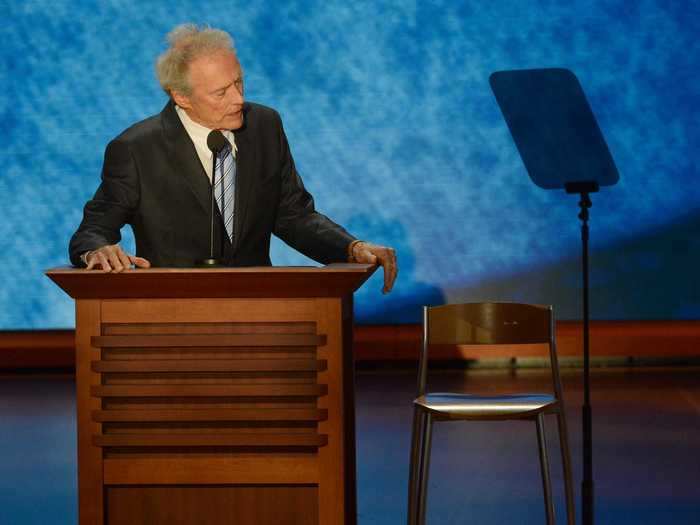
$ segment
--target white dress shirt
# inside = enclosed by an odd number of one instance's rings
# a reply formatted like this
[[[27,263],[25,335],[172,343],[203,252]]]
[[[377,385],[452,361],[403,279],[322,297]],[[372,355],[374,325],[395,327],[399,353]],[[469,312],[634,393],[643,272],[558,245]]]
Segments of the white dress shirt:
[[[211,183],[212,173],[212,160],[213,154],[207,144],[207,137],[212,130],[193,121],[189,116],[184,109],[176,105],[176,112],[194,145],[202,165]],[[225,129],[222,133],[231,145],[234,158],[236,159],[237,149],[233,132]]]

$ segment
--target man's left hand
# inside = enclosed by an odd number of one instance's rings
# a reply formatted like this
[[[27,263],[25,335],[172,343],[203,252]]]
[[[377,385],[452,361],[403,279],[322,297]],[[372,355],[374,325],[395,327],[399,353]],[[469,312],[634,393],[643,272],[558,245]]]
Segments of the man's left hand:
[[[393,248],[377,245],[362,241],[356,243],[352,246],[351,261],[366,264],[378,264],[383,267],[384,275],[384,284],[382,292],[385,294],[391,290],[398,273],[398,269],[395,251]]]

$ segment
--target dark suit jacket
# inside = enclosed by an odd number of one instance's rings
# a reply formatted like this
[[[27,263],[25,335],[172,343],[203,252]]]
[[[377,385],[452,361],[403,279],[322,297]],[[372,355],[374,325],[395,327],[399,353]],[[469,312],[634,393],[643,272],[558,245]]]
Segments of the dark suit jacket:
[[[94,196],[85,206],[83,220],[71,240],[69,248],[71,263],[81,266],[80,255],[84,252],[121,241],[120,228],[127,223],[133,227],[136,243],[136,254],[148,259],[153,266],[190,267],[198,260],[210,256],[210,184],[193,144],[179,118],[171,100],[159,114],[133,125],[112,141],[106,148],[101,183]],[[314,209],[314,203],[296,171],[279,115],[273,109],[247,102],[244,107],[244,127],[234,132],[237,146],[234,233],[233,243],[229,241],[217,208],[214,227],[215,253],[231,266],[270,265],[269,251],[270,237],[273,233],[302,253],[323,264],[347,260],[347,247],[355,237]]]

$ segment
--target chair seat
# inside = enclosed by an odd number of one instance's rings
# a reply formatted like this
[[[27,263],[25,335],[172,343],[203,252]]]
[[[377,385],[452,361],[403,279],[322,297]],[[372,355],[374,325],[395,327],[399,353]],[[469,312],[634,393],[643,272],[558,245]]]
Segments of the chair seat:
[[[414,400],[414,404],[422,407],[437,416],[441,416],[450,419],[479,419],[490,418],[497,419],[501,418],[506,419],[532,416],[556,406],[558,402],[554,396],[543,394],[532,394],[487,396],[453,393],[431,393],[419,397]]]

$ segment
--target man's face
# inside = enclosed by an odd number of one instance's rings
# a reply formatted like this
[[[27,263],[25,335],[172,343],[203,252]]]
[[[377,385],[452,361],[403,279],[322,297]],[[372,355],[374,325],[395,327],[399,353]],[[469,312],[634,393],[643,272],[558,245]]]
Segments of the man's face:
[[[243,124],[243,86],[242,69],[234,53],[227,50],[218,50],[206,55],[199,56],[190,63],[188,72],[191,92],[188,96],[174,91],[173,96],[176,103],[185,110],[192,120],[210,129],[227,130],[234,130],[240,128]]]

